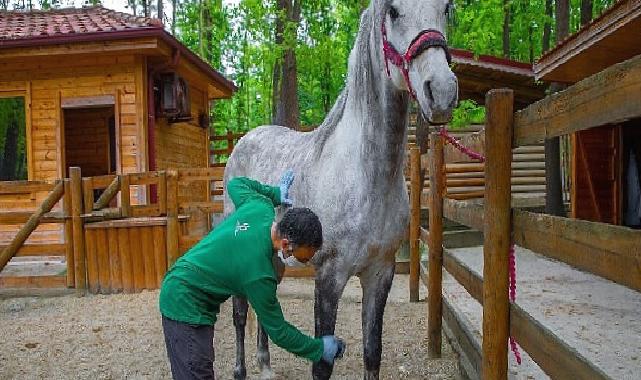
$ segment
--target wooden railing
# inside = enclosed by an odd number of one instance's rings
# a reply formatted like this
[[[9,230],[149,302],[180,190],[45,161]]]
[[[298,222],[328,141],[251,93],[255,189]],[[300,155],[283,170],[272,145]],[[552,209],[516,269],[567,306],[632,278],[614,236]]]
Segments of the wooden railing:
[[[634,117],[641,117],[641,55],[629,61],[612,67],[517,113],[512,114],[513,96],[511,90],[495,90],[488,93],[486,100],[488,118],[484,143],[474,147],[486,156],[483,204],[458,201],[446,193],[446,168],[456,163],[470,165],[464,157],[448,153],[441,136],[432,134],[430,154],[429,232],[421,229],[416,213],[420,212],[420,184],[411,186],[412,212],[410,231],[412,241],[410,291],[418,291],[417,278],[425,273],[428,290],[428,348],[431,356],[440,356],[442,318],[460,327],[456,314],[442,297],[442,270],[443,266],[483,307],[482,346],[475,344],[472,336],[462,328],[455,333],[472,352],[467,356],[478,359],[482,379],[507,379],[507,342],[510,332],[539,366],[552,378],[607,379],[607,375],[538,322],[517,305],[508,303],[508,251],[512,235],[517,244],[533,251],[619,283],[641,292],[641,231],[611,225],[550,216],[513,209],[510,185],[513,147]],[[444,217],[484,232],[484,268],[482,278],[443,248],[442,221]],[[429,245],[429,261],[427,271],[418,261],[418,239]],[[420,173],[420,161],[415,158],[417,152],[413,151],[411,173]]]

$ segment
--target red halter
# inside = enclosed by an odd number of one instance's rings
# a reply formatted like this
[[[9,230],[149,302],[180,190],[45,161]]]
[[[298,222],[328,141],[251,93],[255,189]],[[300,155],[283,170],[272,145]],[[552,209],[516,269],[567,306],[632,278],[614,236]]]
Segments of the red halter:
[[[386,69],[389,78],[390,74],[388,61],[398,67],[402,72],[412,97],[416,100],[416,94],[411,84],[409,77],[409,68],[412,60],[430,48],[438,47],[444,50],[448,64],[451,64],[451,56],[448,49],[446,40],[444,36],[440,31],[432,29],[422,30],[410,44],[404,55],[401,55],[388,40],[385,24],[385,19],[383,19],[381,30],[382,30],[383,49],[384,53]]]

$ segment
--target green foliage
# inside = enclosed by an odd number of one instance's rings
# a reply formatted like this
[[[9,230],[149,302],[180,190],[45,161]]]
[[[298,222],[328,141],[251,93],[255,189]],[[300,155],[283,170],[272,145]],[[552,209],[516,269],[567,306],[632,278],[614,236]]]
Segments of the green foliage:
[[[449,124],[451,128],[456,129],[468,126],[474,124],[483,124],[485,121],[485,108],[472,100],[464,100],[460,102],[458,107],[454,110],[452,120]]]
[[[27,179],[26,148],[25,106],[23,97],[14,97],[10,98],[0,98],[0,168],[2,168],[6,150],[11,149],[17,152],[17,161],[14,168],[10,168],[11,174],[9,178],[13,180],[22,180]],[[17,124],[18,130],[17,146],[6,146],[7,130],[12,124]]]

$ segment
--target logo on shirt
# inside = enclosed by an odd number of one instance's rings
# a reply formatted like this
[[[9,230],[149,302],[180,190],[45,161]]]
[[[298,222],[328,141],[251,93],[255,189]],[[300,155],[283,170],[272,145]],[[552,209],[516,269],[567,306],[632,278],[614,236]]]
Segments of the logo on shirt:
[[[237,234],[241,231],[247,231],[250,226],[248,223],[242,223],[241,225],[240,221],[237,221],[234,235],[237,236]]]

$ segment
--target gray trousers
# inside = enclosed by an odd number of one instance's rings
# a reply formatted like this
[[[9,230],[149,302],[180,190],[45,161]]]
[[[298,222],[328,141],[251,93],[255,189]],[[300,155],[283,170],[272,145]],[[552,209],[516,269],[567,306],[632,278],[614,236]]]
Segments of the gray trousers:
[[[213,365],[214,359],[214,350],[213,345],[214,331],[213,326],[205,325],[193,325],[186,323],[171,320],[162,316],[162,323],[166,346],[171,368],[172,375],[174,380],[215,380]]]

